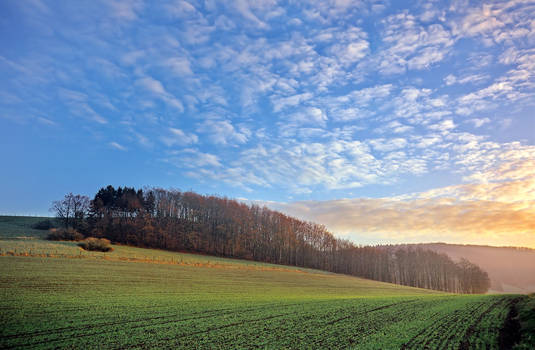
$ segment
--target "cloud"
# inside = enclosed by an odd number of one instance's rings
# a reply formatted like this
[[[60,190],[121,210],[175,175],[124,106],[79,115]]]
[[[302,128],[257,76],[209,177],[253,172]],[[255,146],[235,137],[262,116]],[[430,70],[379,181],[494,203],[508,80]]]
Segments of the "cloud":
[[[457,20],[453,22],[453,30],[456,35],[463,36],[472,37],[476,36],[481,37],[489,43],[491,40],[495,42],[508,42],[528,37],[533,35],[532,19],[533,17],[533,7],[531,1],[518,0],[513,1],[495,1],[478,6],[460,9],[456,12],[463,14]]]
[[[193,74],[190,61],[185,57],[175,57],[167,59],[164,63],[164,65],[170,69],[173,73],[179,76],[189,76]]]
[[[506,181],[528,180],[534,176],[535,172],[535,147],[514,148],[512,147],[506,151],[498,152],[494,149],[480,154],[482,159],[482,163],[477,170],[463,179],[466,181],[475,181],[483,183]]]
[[[206,134],[213,143],[225,145],[230,144],[242,144],[247,142],[249,138],[250,132],[246,127],[239,127],[237,130],[234,126],[230,121],[226,120],[207,120],[198,126],[197,129],[198,132]]]
[[[127,148],[120,144],[116,142],[110,142],[109,145],[113,148],[117,150],[123,151],[127,151]]]
[[[122,55],[121,60],[124,64],[128,65],[132,65],[134,64],[140,59],[146,56],[146,52],[143,50],[137,50],[133,51],[127,52]]]
[[[72,90],[62,88],[57,92],[60,98],[67,106],[70,112],[75,115],[86,118],[92,121],[102,125],[108,124],[108,120],[95,111],[89,104],[89,96],[84,93]]]
[[[286,97],[272,97],[273,108],[274,112],[278,112],[288,107],[293,107],[299,105],[305,101],[310,100],[313,96],[313,94],[309,92],[306,93],[298,94]]]
[[[154,146],[150,139],[146,136],[138,132],[136,132],[132,130],[132,132],[133,136],[138,143],[142,146],[146,148],[151,148]]]
[[[138,18],[138,14],[142,9],[144,5],[142,0],[111,0],[106,2],[110,9],[113,16],[122,20],[129,21],[135,20]]]
[[[149,6],[147,1],[111,1],[104,6],[72,4],[64,7],[51,2],[43,9],[15,4],[5,25],[28,34],[18,46],[7,43],[6,54],[0,57],[0,70],[5,83],[0,87],[0,116],[48,125],[42,117],[64,127],[80,126],[99,142],[104,138],[124,140],[145,146],[156,157],[163,157],[177,167],[195,183],[209,180],[216,189],[218,182],[261,193],[268,187],[277,198],[332,198],[342,193],[400,193],[410,184],[415,189],[452,178],[478,184],[498,182],[495,170],[506,163],[533,157],[528,146],[533,143],[526,126],[533,106],[535,87],[535,65],[533,7],[529,1],[494,1],[484,5],[463,1],[384,5],[375,1],[315,0],[286,3],[272,0],[230,2],[175,0]],[[30,44],[33,50],[20,49]],[[66,14],[71,21],[60,20]],[[64,40],[55,40],[59,32]]]
[[[37,121],[38,121],[43,124],[51,126],[58,125],[55,122],[49,119],[42,117],[37,117]]]
[[[337,139],[323,142],[288,142],[281,144],[270,143],[247,149],[241,152],[239,156],[234,158],[229,167],[237,167],[246,170],[265,183],[275,186],[283,185],[291,191],[296,193],[308,189],[315,188],[331,190],[355,188],[371,184],[379,184],[394,183],[399,176],[410,174],[421,174],[427,171],[426,161],[418,157],[408,158],[404,152],[398,152],[382,159],[376,158],[367,144],[359,141],[348,141]],[[384,152],[400,148],[407,142],[400,139],[392,141],[395,147],[385,145]],[[295,138],[289,134],[288,138]]]
[[[376,150],[382,152],[386,152],[396,150],[402,148],[403,148],[407,145],[407,141],[406,140],[402,138],[384,139],[380,139],[369,140],[368,143]]]
[[[438,123],[430,125],[428,128],[435,131],[445,132],[447,133],[448,131],[453,129],[457,127],[456,126],[454,122],[450,119],[446,119]]]
[[[164,7],[167,13],[173,16],[173,17],[185,19],[190,18],[193,16],[198,15],[198,13],[196,9],[191,3],[186,1],[178,0],[179,1],[174,1],[167,4]]]
[[[473,118],[466,121],[474,125],[475,128],[479,128],[484,125],[490,123],[491,121],[490,119],[485,117],[486,118]]]
[[[340,96],[336,99],[340,102],[351,103],[357,105],[367,105],[376,100],[382,99],[389,96],[393,89],[393,84],[385,84],[383,85],[377,85],[352,91],[348,94]]]
[[[234,8],[239,13],[245,18],[256,25],[259,28],[266,29],[268,26],[264,21],[260,20],[257,16],[253,11],[255,5],[255,1],[243,0],[236,0],[232,2]],[[257,5],[266,4],[272,5],[275,2],[269,1],[259,1]],[[260,7],[262,6],[257,6]]]
[[[161,137],[162,142],[169,147],[177,145],[185,146],[186,145],[194,144],[198,142],[198,136],[192,133],[186,133],[180,129],[174,128],[169,128],[169,135]]]
[[[379,71],[385,74],[396,74],[405,72],[407,68],[419,70],[431,67],[431,65],[442,61],[451,50],[454,40],[450,32],[440,24],[435,23],[425,26],[420,25],[415,17],[407,12],[390,16],[383,20],[384,28],[382,39],[386,46],[378,58],[379,64]]]
[[[189,176],[194,173],[201,174],[206,171],[209,171],[205,168],[218,168],[222,166],[222,165],[218,156],[210,153],[202,152],[196,149],[187,148],[181,150],[170,152],[170,156],[163,159],[163,161],[174,165],[179,168],[196,169],[195,172],[188,171]]]
[[[298,124],[310,124],[318,126],[325,126],[328,119],[324,111],[318,108],[314,107],[309,107],[303,110],[303,111],[288,115],[287,119],[293,123]]]
[[[164,101],[168,105],[176,109],[180,112],[184,112],[184,108],[182,102],[176,98],[170,93],[165,89],[161,82],[151,77],[144,77],[136,81],[137,84],[158,97]]]
[[[492,9],[494,8],[490,5],[483,5],[485,6],[471,9],[468,14],[459,21],[454,27],[454,34],[466,36],[473,36],[490,33],[505,26],[499,17],[501,11]]]
[[[406,125],[403,124],[396,120],[393,121],[387,124],[385,128],[381,128],[380,131],[382,132],[386,130],[391,130],[392,133],[399,134],[406,133],[410,132],[414,130],[414,127]]]
[[[369,198],[360,198],[319,201],[304,201],[289,203],[267,203],[271,207],[306,220],[312,220],[325,225],[336,234],[367,240],[385,240],[391,242],[418,242],[441,241],[456,243],[465,243],[504,245],[519,245],[535,247],[535,206],[535,181],[532,171],[529,175],[517,168],[525,176],[522,180],[513,180],[482,184],[470,184],[445,187],[406,196],[373,199]],[[524,165],[533,171],[533,163]]]
[[[347,67],[360,60],[370,53],[370,44],[367,40],[368,36],[366,32],[356,27],[351,27],[341,31],[336,31],[332,32],[328,40],[335,42],[329,47],[328,51],[331,55],[334,58],[343,66]]]
[[[140,79],[136,82],[149,91],[150,91],[158,95],[162,95],[166,94],[166,91],[161,82],[157,80],[150,77],[147,77]]]
[[[489,79],[489,76],[485,74],[472,74],[462,77],[458,77],[452,74],[450,74],[443,79],[447,86],[448,86],[456,84],[468,84],[466,83],[474,84],[478,84],[484,82],[484,81]]]

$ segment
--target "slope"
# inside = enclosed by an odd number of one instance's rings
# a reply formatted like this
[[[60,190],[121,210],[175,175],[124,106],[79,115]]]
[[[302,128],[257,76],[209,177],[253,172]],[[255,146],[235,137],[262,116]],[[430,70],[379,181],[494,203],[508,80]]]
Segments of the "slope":
[[[497,292],[520,293],[531,293],[535,292],[535,250],[527,248],[505,247],[497,247],[473,245],[464,245],[440,243],[428,243],[411,245],[447,254],[451,258],[455,260],[465,258],[479,266],[487,272],[491,280],[491,290]]]
[[[33,240],[0,240],[0,348],[12,349],[33,348],[82,348],[86,349],[143,348],[196,348],[200,349],[237,348],[332,348],[457,348],[461,346],[496,348],[500,345],[500,331],[512,306],[518,299],[514,296],[461,296],[379,282],[316,270],[157,250],[117,246],[112,253],[83,253],[71,242],[56,243],[33,239]]]
[[[455,296],[341,275],[287,270],[240,269],[140,263],[94,259],[42,258],[3,255],[0,259],[0,348],[152,348],[156,347],[235,348],[267,347],[272,348],[345,348],[349,347],[388,348],[412,347],[425,344],[434,348],[466,342],[496,346],[499,332],[513,298],[501,296]]]

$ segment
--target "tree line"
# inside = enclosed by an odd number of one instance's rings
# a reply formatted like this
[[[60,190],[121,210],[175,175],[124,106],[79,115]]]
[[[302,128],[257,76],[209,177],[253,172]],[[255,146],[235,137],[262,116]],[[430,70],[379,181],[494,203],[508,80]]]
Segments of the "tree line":
[[[403,285],[459,293],[484,293],[489,289],[490,283],[487,273],[476,265],[464,259],[457,263],[451,260],[447,255],[419,248],[392,246],[359,246],[346,239],[337,238],[322,225],[300,220],[267,208],[222,197],[201,195],[193,192],[184,192],[173,189],[150,188],[140,189],[108,186],[99,190],[92,200],[84,196],[66,195],[62,201],[54,202],[52,209],[65,227],[73,228],[86,236],[105,238],[117,243],[143,247],[192,252],[272,263],[318,269]]]

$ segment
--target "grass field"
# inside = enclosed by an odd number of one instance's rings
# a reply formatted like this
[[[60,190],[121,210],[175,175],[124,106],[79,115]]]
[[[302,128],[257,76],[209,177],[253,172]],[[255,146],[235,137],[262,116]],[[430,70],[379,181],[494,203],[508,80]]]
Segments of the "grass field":
[[[0,216],[0,239],[17,239],[40,238],[45,238],[47,234],[47,231],[33,229],[32,226],[37,223],[43,220],[49,219],[51,218],[41,217],[17,216]]]
[[[319,271],[236,260],[119,246],[111,253],[84,253],[72,242],[48,242],[36,239],[3,239],[0,245],[0,349],[52,348],[109,349],[173,348],[222,349],[234,348],[293,349],[498,349],[505,339],[500,331],[511,318],[511,307],[517,304],[519,314],[526,313],[526,327],[533,327],[533,298],[510,295],[483,295],[461,296],[405,287]]]
[[[0,257],[1,321],[0,348],[70,348],[146,348],[150,347],[247,348],[257,347],[264,348],[399,348],[405,345],[411,348],[427,345],[431,348],[457,347],[464,343],[497,348],[499,330],[507,313],[512,298],[508,296],[450,296],[339,275],[279,271],[243,270],[84,259],[59,259],[24,257]]]

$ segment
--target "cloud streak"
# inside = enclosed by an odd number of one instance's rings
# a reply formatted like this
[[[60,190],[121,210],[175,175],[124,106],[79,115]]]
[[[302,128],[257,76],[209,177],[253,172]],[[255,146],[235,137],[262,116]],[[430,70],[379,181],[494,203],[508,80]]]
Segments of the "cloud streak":
[[[420,194],[415,198],[410,199],[390,198],[361,198],[320,201],[302,201],[285,204],[271,203],[267,205],[300,218],[324,224],[335,233],[358,241],[377,242],[426,242],[441,241],[457,243],[490,244],[504,246],[519,245],[535,248],[535,203],[533,199],[535,194],[535,179],[513,181],[493,184],[461,185],[450,188],[443,188]]]

